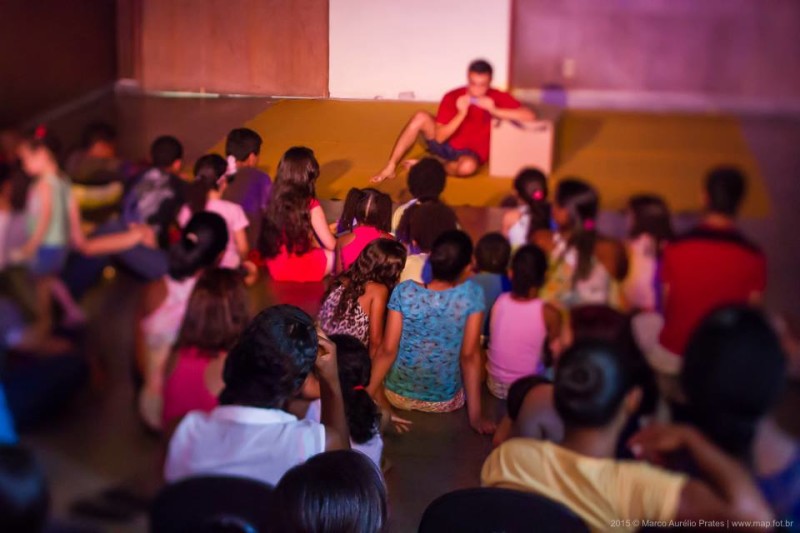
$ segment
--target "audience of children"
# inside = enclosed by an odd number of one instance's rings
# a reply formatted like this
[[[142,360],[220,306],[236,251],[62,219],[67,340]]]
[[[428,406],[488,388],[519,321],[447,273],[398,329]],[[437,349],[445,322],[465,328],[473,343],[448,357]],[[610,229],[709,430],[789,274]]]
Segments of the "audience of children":
[[[537,297],[539,289],[543,284],[548,263],[543,251],[534,245],[526,245],[515,252],[511,267],[511,292],[499,295],[492,309],[487,368],[487,387],[494,396],[505,400],[510,385],[523,376],[544,373],[544,352],[557,354],[560,350],[561,315],[558,309]]]
[[[736,215],[746,192],[745,177],[734,168],[718,168],[708,174],[705,191],[706,212],[700,225],[685,236],[674,236],[667,204],[655,195],[632,196],[625,244],[598,234],[599,193],[591,184],[569,177],[557,183],[550,206],[547,177],[536,169],[524,169],[513,182],[519,207],[505,213],[500,233],[489,233],[474,241],[458,229],[456,213],[439,199],[447,180],[441,162],[426,157],[410,169],[408,185],[413,200],[391,213],[390,196],[374,189],[352,190],[334,235],[314,191],[320,168],[310,148],[290,147],[278,164],[275,182],[257,168],[262,139],[250,129],[232,130],[226,142],[227,159],[213,153],[197,159],[192,185],[179,178],[184,150],[177,138],[160,136],[151,147],[152,168],[130,179],[115,151],[113,127],[94,123],[68,168],[81,183],[75,189],[60,169],[56,141],[44,127],[20,141],[19,162],[3,160],[0,170],[0,264],[5,287],[9,267],[29,264],[40,292],[32,314],[48,319],[51,297],[63,305],[65,322],[82,323],[82,311],[60,278],[69,248],[87,254],[116,254],[136,247],[157,246],[169,273],[145,286],[138,317],[137,354],[144,381],[139,403],[144,421],[155,429],[173,427],[163,474],[169,482],[196,474],[240,475],[276,485],[277,523],[287,531],[350,527],[377,532],[387,523],[386,491],[379,469],[383,448],[380,405],[432,413],[465,409],[471,427],[480,434],[494,432],[494,422],[483,415],[481,334],[488,334],[486,389],[508,405],[480,479],[484,485],[535,492],[568,506],[596,532],[638,520],[800,520],[800,446],[776,425],[771,414],[786,378],[786,356],[770,323],[750,305],[758,304],[766,283],[765,256],[736,229]],[[242,275],[237,271],[257,238],[258,249],[273,281],[320,281],[340,266],[323,299],[317,329],[307,313],[285,304],[267,308],[247,325],[249,314]],[[673,407],[665,416],[691,426],[650,424],[656,393],[640,347],[658,377],[661,397]],[[83,237],[81,212],[104,212],[94,239]],[[125,185],[120,221],[108,220]],[[131,263],[144,272],[149,259],[131,253]],[[13,426],[0,420],[0,432],[15,437]],[[170,229],[183,226],[178,242]],[[323,451],[352,448],[363,453]],[[10,295],[19,308],[24,296]]]
[[[354,262],[361,252],[370,242],[380,238],[392,238],[390,233],[391,229],[392,203],[391,198],[386,194],[371,188],[363,189],[354,188],[349,192],[341,218],[336,232],[342,235],[337,240],[338,260],[338,271],[345,270]]]
[[[265,309],[247,326],[225,361],[223,376],[225,386],[219,397],[219,406],[209,413],[195,411],[188,414],[177,427],[170,441],[165,467],[165,479],[171,481],[198,474],[220,474],[253,478],[274,486],[293,467],[322,452],[350,448],[349,429],[339,380],[335,344],[315,330],[313,319],[297,307],[279,305]],[[289,399],[303,394],[303,388],[318,383],[321,399],[321,424],[307,419],[301,421],[283,409]]]
[[[518,208],[505,212],[502,223],[502,232],[508,239],[512,247],[516,248],[530,242],[536,242],[537,233],[541,231],[547,231],[551,229],[551,219],[550,206],[548,202],[548,191],[547,178],[540,170],[532,168],[525,168],[514,178],[514,187]]]
[[[249,321],[248,302],[242,276],[238,271],[222,268],[213,268],[206,271],[199,277],[189,298],[184,317],[171,353],[171,360],[167,362],[163,396],[163,427],[169,427],[172,422],[179,419],[192,410],[211,411],[217,404],[217,398],[223,387],[222,370],[227,353],[235,343]]]
[[[399,242],[389,239],[380,238],[369,243],[360,254],[354,263],[344,272],[332,280],[328,291],[323,300],[319,315],[321,329],[328,334],[343,334],[352,335],[368,347],[373,356],[382,342],[383,338],[387,304],[391,293],[398,281],[406,260],[406,250]]]
[[[153,429],[160,429],[162,420],[162,400],[165,366],[173,346],[178,336],[192,292],[199,277],[206,268],[216,266],[225,250],[229,238],[225,220],[215,213],[201,212],[192,217],[183,230],[179,241],[171,247],[169,255],[169,275],[145,286],[139,303],[136,342],[137,360],[143,379],[139,400],[140,413],[145,423]]]
[[[246,231],[249,223],[242,207],[238,204],[221,199],[235,174],[229,174],[228,166],[225,160],[217,154],[208,154],[199,158],[194,167],[194,181],[191,188],[188,192],[188,203],[182,207],[177,216],[177,221],[180,226],[185,226],[193,214],[203,211],[208,211],[216,213],[224,219],[227,225],[229,238],[226,249],[220,262],[220,267],[224,268],[237,269],[248,256],[249,248]]]
[[[278,281],[293,281],[298,282],[319,281],[332,272],[334,265],[336,239],[331,232],[321,205],[315,195],[315,182],[319,175],[319,165],[311,149],[304,147],[292,147],[284,154],[279,164],[275,182],[268,202],[262,224],[259,246],[272,279]]]

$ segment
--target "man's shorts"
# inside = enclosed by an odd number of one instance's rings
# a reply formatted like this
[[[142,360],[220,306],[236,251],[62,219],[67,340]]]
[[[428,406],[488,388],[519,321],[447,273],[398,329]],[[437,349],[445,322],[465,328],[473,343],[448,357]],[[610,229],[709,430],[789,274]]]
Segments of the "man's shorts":
[[[454,148],[447,142],[439,143],[433,139],[426,140],[428,151],[433,155],[447,161],[454,161],[463,156],[469,156],[474,157],[477,161],[479,159],[476,153],[468,149],[458,149]]]

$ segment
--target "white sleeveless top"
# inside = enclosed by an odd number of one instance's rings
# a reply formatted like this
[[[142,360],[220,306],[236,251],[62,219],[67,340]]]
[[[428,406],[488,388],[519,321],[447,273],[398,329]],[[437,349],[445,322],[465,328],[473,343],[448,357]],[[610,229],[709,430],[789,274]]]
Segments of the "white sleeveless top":
[[[169,350],[174,343],[176,339],[188,305],[189,298],[194,288],[198,278],[194,276],[178,281],[168,276],[165,279],[167,290],[167,296],[158,308],[141,320],[141,327],[145,337],[145,341],[148,351],[154,351],[164,349]]]
[[[508,238],[512,248],[515,249],[528,243],[528,236],[530,221],[529,207],[526,205],[518,208],[521,217],[509,228],[508,234]]]
[[[594,257],[592,269],[588,278],[573,283],[573,278],[578,262],[578,252],[574,247],[566,248],[566,241],[557,232],[553,236],[555,246],[550,257],[551,268],[548,277],[540,296],[546,300],[556,301],[568,308],[589,304],[611,304],[612,288],[612,277],[601,262]]]

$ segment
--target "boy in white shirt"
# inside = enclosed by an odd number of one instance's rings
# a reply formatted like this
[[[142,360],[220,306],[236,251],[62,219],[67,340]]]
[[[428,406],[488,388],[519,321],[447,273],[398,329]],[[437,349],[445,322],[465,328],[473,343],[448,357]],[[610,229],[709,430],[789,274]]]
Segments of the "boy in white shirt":
[[[324,451],[350,448],[349,434],[338,376],[335,345],[327,338],[317,333],[312,318],[298,308],[287,304],[265,309],[251,322],[227,357],[223,375],[226,387],[220,395],[220,405],[210,413],[194,412],[188,414],[178,426],[170,441],[164,474],[168,482],[198,474],[212,474],[248,477],[273,485],[291,468]],[[321,423],[298,419],[282,409],[290,398],[304,394],[304,388],[317,386],[312,371],[318,379],[322,404]]]

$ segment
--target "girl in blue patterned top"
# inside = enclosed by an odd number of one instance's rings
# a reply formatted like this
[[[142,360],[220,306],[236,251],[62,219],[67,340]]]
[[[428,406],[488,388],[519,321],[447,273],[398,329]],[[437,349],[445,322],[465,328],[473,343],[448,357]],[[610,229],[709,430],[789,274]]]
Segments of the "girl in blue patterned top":
[[[410,280],[402,283],[395,288],[389,301],[387,323],[382,344],[375,356],[369,391],[374,394],[383,382],[388,401],[397,408],[430,412],[449,412],[463,407],[466,401],[471,426],[479,433],[492,433],[495,424],[482,418],[481,403],[481,363],[479,341],[484,310],[484,300],[481,287],[466,279],[469,273],[473,248],[470,238],[462,231],[454,230],[443,234],[434,242],[429,260],[432,268],[433,282],[424,285]]]

